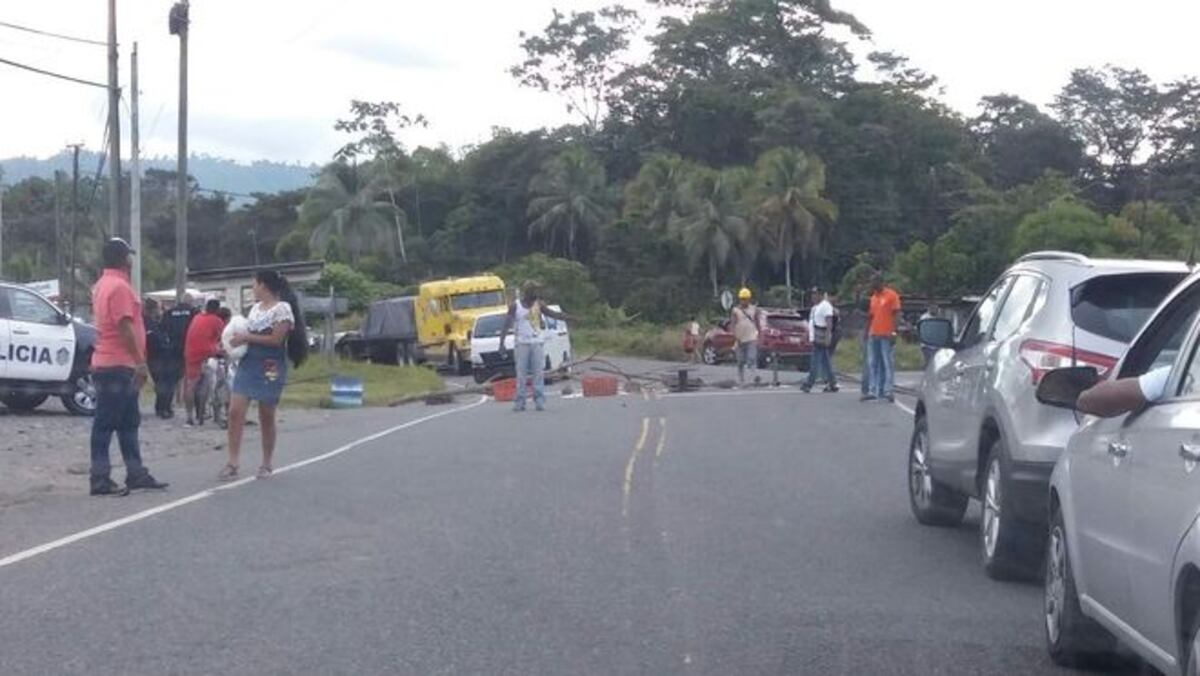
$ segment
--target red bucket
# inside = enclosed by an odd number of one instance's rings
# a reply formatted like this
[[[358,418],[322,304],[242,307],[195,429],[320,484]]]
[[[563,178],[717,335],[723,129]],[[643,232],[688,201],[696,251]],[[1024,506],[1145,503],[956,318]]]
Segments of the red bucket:
[[[516,392],[516,382],[515,378],[508,378],[494,381],[492,385],[493,397],[498,402],[511,402],[515,400]]]

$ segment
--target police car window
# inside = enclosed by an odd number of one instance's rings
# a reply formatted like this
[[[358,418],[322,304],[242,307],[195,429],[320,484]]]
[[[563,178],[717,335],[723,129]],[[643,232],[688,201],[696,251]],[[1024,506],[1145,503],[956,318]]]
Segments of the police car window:
[[[1041,282],[1038,278],[1027,275],[1016,276],[1011,289],[997,318],[993,334],[994,340],[1003,340],[1011,336],[1021,325],[1028,316],[1041,287]]]
[[[1156,368],[1174,365],[1184,340],[1200,312],[1200,284],[1193,287],[1177,298],[1154,318],[1142,334],[1138,342],[1131,347],[1118,377],[1123,378],[1140,376]]]
[[[1011,278],[1005,278],[995,285],[979,303],[964,331],[960,342],[963,347],[970,347],[982,341],[992,328],[999,302],[1011,282]]]
[[[59,324],[59,314],[56,309],[43,299],[32,293],[17,289],[8,289],[9,318],[16,321],[53,325]]]

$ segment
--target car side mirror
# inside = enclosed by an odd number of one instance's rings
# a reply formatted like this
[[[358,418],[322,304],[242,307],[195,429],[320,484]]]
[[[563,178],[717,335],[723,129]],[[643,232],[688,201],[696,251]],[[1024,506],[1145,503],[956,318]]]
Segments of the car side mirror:
[[[938,349],[949,348],[954,348],[953,324],[950,320],[942,318],[928,318],[918,322],[919,343]]]
[[[70,315],[63,313],[59,313],[57,316],[57,321],[59,325],[63,326],[67,326],[72,323],[72,319]]]
[[[1045,405],[1060,408],[1075,410],[1080,395],[1098,383],[1101,379],[1096,368],[1088,366],[1080,366],[1055,369],[1042,376],[1036,391],[1036,397],[1039,402]]]

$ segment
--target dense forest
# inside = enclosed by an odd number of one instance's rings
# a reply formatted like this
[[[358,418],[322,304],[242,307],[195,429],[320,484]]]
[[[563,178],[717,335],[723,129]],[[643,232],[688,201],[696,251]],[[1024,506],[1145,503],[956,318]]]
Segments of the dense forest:
[[[1200,221],[1200,81],[1156,82],[1142,72],[1108,64],[1074,71],[1047,109],[1000,91],[983,99],[977,116],[967,118],[938,101],[938,80],[895,53],[876,53],[857,63],[849,44],[869,37],[869,28],[824,0],[650,0],[665,18],[648,28],[632,4],[591,12],[555,12],[548,24],[519,38],[525,58],[510,69],[517,82],[561,98],[575,121],[559,128],[525,132],[497,129],[489,141],[462,151],[404,146],[405,130],[425,123],[411,102],[351,102],[346,119],[331,121],[347,141],[306,190],[264,195],[235,207],[223,194],[195,190],[189,199],[191,269],[312,258],[344,263],[333,270],[365,293],[386,293],[423,279],[504,267],[594,289],[596,304],[667,321],[708,306],[719,289],[746,283],[780,303],[795,289],[821,283],[851,292],[870,266],[884,269],[904,292],[944,296],[979,291],[1020,252],[1048,248],[1124,257],[1193,258]],[[64,231],[69,231],[69,185],[32,177],[13,185],[5,197],[5,274],[18,279],[54,277],[56,201]],[[147,280],[169,287],[173,266],[173,173],[151,169],[143,186]],[[79,254],[93,261],[107,197],[88,176],[80,188]],[[628,44],[649,29],[649,58],[629,64]]]

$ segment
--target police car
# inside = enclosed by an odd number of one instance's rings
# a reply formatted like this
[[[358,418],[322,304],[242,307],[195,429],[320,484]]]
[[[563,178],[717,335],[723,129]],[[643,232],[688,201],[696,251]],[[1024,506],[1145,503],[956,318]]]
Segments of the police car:
[[[68,410],[77,415],[93,415],[95,410],[96,398],[90,371],[90,361],[96,335],[95,329],[63,313],[41,295],[20,285],[0,282],[0,402],[12,411],[27,411],[36,408],[52,396],[58,396]]]

